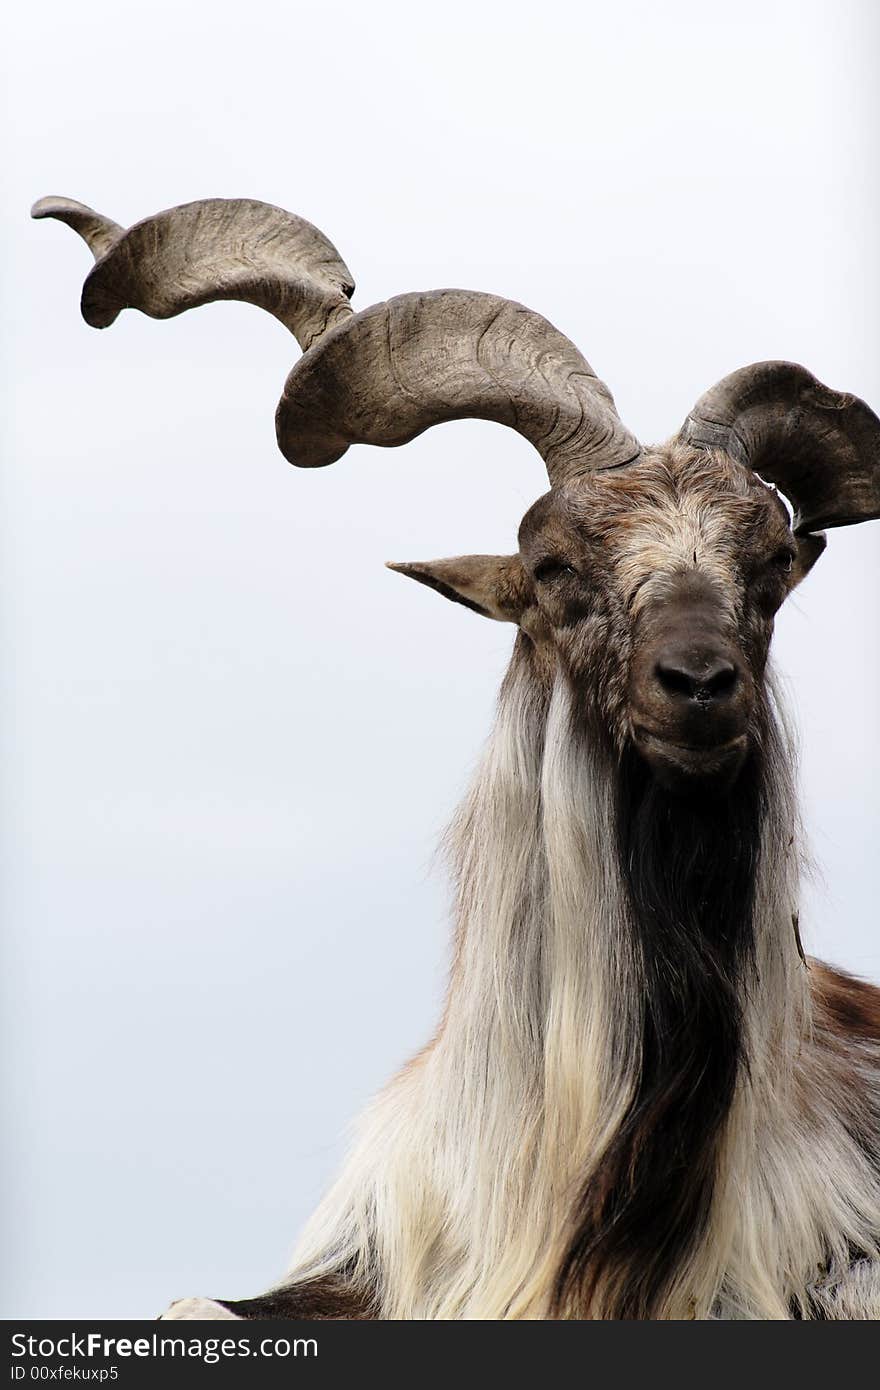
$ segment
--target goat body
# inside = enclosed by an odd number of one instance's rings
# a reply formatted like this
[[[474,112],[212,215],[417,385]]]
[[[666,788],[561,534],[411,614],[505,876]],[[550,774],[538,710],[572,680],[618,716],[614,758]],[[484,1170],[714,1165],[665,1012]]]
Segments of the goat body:
[[[446,1008],[435,1038],[371,1104],[341,1175],[307,1226],[288,1276],[265,1296],[234,1302],[183,1300],[168,1318],[864,1318],[880,1316],[880,990],[803,956],[798,930],[799,838],[792,743],[767,664],[775,612],[824,550],[822,529],[880,517],[880,420],[857,398],[829,390],[794,363],[761,363],[734,373],[705,395],[669,444],[645,449],[619,421],[610,393],[567,338],[523,306],[462,290],[403,296],[355,315],[348,302],[354,282],[334,247],[310,224],[258,202],[211,200],[162,213],[128,230],[67,199],[46,199],[34,211],[73,225],[97,256],[82,297],[86,321],[105,327],[126,304],[163,318],[215,298],[243,298],[274,312],[306,349],[278,405],[278,443],[292,463],[322,467],[356,441],[395,446],[442,420],[474,415],[514,426],[542,453],[552,487],[523,518],[517,552],[392,566],[479,614],[517,626],[513,655],[482,764],[448,836],[457,900],[455,950]]]

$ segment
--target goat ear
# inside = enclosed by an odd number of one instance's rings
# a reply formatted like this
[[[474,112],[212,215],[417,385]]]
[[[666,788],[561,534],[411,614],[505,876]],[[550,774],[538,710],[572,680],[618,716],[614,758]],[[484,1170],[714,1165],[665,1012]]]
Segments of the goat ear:
[[[487,617],[500,621],[517,622],[529,601],[529,586],[519,556],[472,555],[424,562],[388,562],[388,567],[434,589],[445,597]]]
[[[797,553],[794,566],[794,584],[799,584],[807,575],[826,548],[827,540],[824,532],[809,533],[796,537]]]

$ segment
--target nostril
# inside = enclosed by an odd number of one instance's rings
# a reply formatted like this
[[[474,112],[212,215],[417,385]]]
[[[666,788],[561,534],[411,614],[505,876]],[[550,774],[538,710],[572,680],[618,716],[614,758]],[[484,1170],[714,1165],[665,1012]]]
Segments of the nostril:
[[[737,680],[737,669],[731,661],[719,660],[711,670],[700,680],[700,686],[707,694],[709,698],[716,698],[731,692],[736,684]]]
[[[688,698],[694,698],[696,694],[696,683],[691,674],[679,666],[664,660],[659,660],[656,665],[655,672],[657,680],[666,691],[674,695],[683,695]]]
[[[709,661],[690,662],[664,657],[657,661],[654,674],[658,682],[670,696],[696,701],[704,706],[714,700],[724,699],[733,692],[738,680],[738,671],[733,662],[723,658],[716,658]]]

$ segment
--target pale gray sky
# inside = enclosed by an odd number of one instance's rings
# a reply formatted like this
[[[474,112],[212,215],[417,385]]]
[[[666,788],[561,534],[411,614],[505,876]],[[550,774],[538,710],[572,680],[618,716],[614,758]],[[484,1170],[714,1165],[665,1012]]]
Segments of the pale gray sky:
[[[6,16],[7,146],[3,187],[7,396],[2,513],[6,1176],[5,1317],[153,1316],[176,1295],[256,1293],[281,1273],[298,1228],[338,1163],[347,1127],[367,1097],[431,1034],[446,962],[445,888],[432,851],[484,740],[512,635],[383,570],[382,561],[512,548],[519,516],[546,485],[538,456],[515,434],[478,421],[446,426],[397,451],[354,449],[333,469],[297,474],[274,448],[273,408],[297,346],[277,321],[246,305],[215,305],[163,324],[127,312],[106,334],[85,327],[77,306],[90,255],[66,227],[28,222],[29,203],[48,192],[75,196],[125,224],[175,203],[209,195],[260,197],[308,217],[331,237],[356,275],[358,307],[401,291],[451,285],[495,291],[534,306],[572,337],[611,386],[625,421],[646,441],[672,434],[699,393],[730,369],[769,356],[800,360],[829,384],[880,403],[877,9],[869,0],[742,0],[733,8],[695,3],[373,4],[155,3],[140,10],[96,0],[85,10],[50,0]],[[880,981],[878,929],[880,524],[832,533],[827,554],[779,621],[776,650],[802,730],[805,819],[824,879],[807,893],[804,935],[815,952]]]

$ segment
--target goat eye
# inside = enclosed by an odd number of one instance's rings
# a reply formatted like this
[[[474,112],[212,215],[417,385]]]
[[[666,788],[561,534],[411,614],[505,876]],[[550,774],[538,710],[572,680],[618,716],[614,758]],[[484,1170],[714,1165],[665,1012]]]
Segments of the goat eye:
[[[791,572],[793,568],[795,559],[795,552],[788,547],[782,547],[773,555],[771,563],[782,572],[787,574]]]
[[[574,567],[562,561],[554,559],[548,559],[541,562],[535,567],[534,576],[537,582],[548,582],[564,575],[574,576],[577,572]]]

